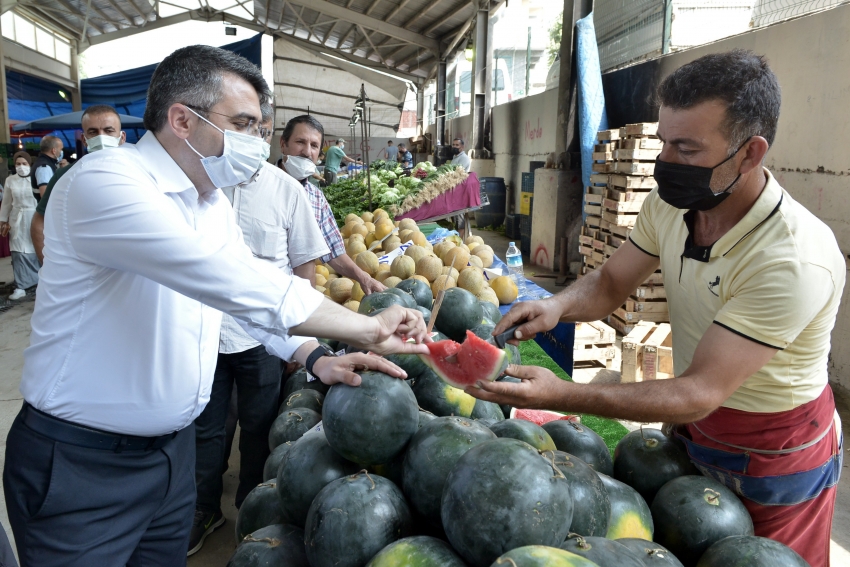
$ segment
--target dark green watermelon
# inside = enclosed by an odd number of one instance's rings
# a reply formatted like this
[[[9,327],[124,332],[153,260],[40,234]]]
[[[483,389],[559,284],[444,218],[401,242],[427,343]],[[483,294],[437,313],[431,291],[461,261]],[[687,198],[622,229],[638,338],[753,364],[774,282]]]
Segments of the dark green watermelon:
[[[320,491],[309,508],[305,530],[305,541],[307,554],[311,567],[362,567],[382,549],[395,541],[411,535],[412,527],[411,513],[400,489],[390,481],[380,476],[366,473],[357,473],[334,481]]]
[[[755,536],[729,536],[715,543],[700,557],[696,567],[809,567],[808,563],[792,549],[774,540]]]
[[[320,414],[324,396],[321,392],[315,390],[303,389],[294,392],[288,396],[280,406],[278,414],[279,415],[290,409],[301,408],[305,408],[310,409]]]
[[[271,453],[265,462],[263,476],[264,474],[264,481],[275,481],[277,477],[279,467],[282,462],[283,458],[295,442],[284,442],[276,447]]]
[[[322,416],[323,426],[329,444],[345,458],[363,465],[385,464],[391,461],[402,451],[418,428],[419,418],[419,408],[413,392],[405,382],[376,371],[368,371],[361,374],[362,381],[360,386],[354,387],[343,384],[334,385],[325,398]]]
[[[453,467],[463,454],[474,446],[488,440],[496,439],[496,435],[484,426],[470,419],[461,417],[438,417],[425,424],[413,437],[407,450],[403,468],[403,485],[404,493],[414,510],[429,521],[435,523],[440,523],[440,502],[446,478]]]
[[[513,549],[500,557],[490,567],[600,567],[595,563],[585,558],[560,548],[537,545],[530,545]]]
[[[473,334],[484,340],[492,338],[492,333],[495,327],[495,325],[491,323],[484,323],[478,325],[472,329]]]
[[[643,560],[631,550],[618,542],[601,537],[584,537],[571,534],[570,538],[563,543],[560,548],[592,561],[600,567],[644,567]]]
[[[250,491],[243,502],[238,513],[235,529],[236,541],[241,542],[245,536],[267,526],[282,523],[280,504],[278,498],[278,491],[274,482],[260,484]]]
[[[304,544],[304,531],[294,526],[279,524],[274,524],[260,529],[246,536],[238,546],[228,562],[226,567],[265,567],[273,565],[285,565],[289,567],[309,567]]]
[[[383,357],[389,361],[403,369],[407,374],[407,379],[415,378],[419,376],[424,372],[429,369],[426,363],[416,354],[388,354]]]
[[[356,472],[360,467],[341,456],[331,448],[327,441],[324,431],[307,435],[298,440],[287,453],[279,466],[276,479],[282,520],[286,523],[303,527],[310,504],[319,491],[332,481]]]
[[[422,313],[424,321],[427,324],[425,325],[429,324],[431,319],[432,313],[430,309],[417,305],[416,310],[417,310],[421,313]]]
[[[494,323],[497,323],[501,320],[502,316],[501,312],[497,306],[490,302],[484,301],[480,301],[482,308],[483,316],[487,318]]]
[[[464,417],[470,417],[476,404],[476,399],[462,390],[448,385],[429,368],[418,377],[409,381],[411,388],[420,407],[425,410],[437,416],[447,416],[454,415]]]
[[[518,419],[507,419],[490,426],[491,429],[498,437],[518,439],[527,443],[539,451],[552,451],[556,450],[555,445],[548,433],[539,426],[531,422]]]
[[[687,567],[695,566],[701,555],[713,544],[728,536],[752,536],[754,532],[753,521],[743,504],[733,492],[715,480],[699,475],[690,475],[673,479],[660,489],[650,507],[655,527],[655,539],[670,550]]]
[[[419,414],[419,419],[418,428],[420,429],[427,423],[438,417],[433,414],[429,412],[420,409]]]
[[[316,390],[325,396],[331,387],[316,379],[308,381],[309,376],[304,368],[301,368],[289,376],[284,385],[283,390],[284,399],[297,390],[306,389]]]
[[[459,343],[463,342],[466,336],[466,331],[475,327],[481,322],[483,310],[477,298],[470,292],[461,288],[456,287],[446,290],[443,301],[435,322],[437,328],[451,339]]]
[[[613,539],[635,538],[652,541],[654,532],[654,526],[650,510],[644,499],[631,487],[602,473],[597,473],[605,486],[610,506],[610,515],[606,538]]]
[[[643,562],[646,567],[683,567],[682,563],[678,560],[674,554],[658,543],[638,538],[623,538],[616,541],[632,550],[636,555],[642,558]]]
[[[681,444],[666,436],[661,430],[653,428],[643,428],[625,435],[615,448],[613,474],[614,478],[631,486],[637,490],[650,506],[657,491],[670,480],[681,476],[699,474]]]
[[[605,486],[595,471],[580,459],[561,451],[544,451],[542,455],[551,460],[563,474],[570,485],[570,490],[574,505],[574,511],[569,530],[571,534],[603,537],[607,534],[610,512],[610,504]]]
[[[296,408],[281,413],[275,420],[272,425],[269,434],[269,442],[270,450],[274,450],[278,445],[288,441],[296,441],[305,433],[323,420],[320,414],[310,409],[302,408]]]
[[[433,302],[433,296],[432,291],[428,285],[421,281],[416,279],[410,278],[399,283],[393,288],[409,294],[414,298],[416,304],[421,307],[430,310]]]
[[[478,420],[484,419],[491,420],[495,423],[505,419],[501,406],[492,402],[481,400],[477,400],[470,417],[473,419]]]
[[[481,443],[468,451],[459,459],[446,480],[441,501],[441,517],[443,526],[453,548],[474,567],[486,567],[507,551],[526,545],[558,546],[565,540],[573,513],[573,505],[568,483],[553,464],[525,442],[512,439],[497,439]]]
[[[501,381],[513,383],[521,383],[523,380],[510,376],[504,375],[496,379],[497,382]],[[503,413],[504,418],[506,419],[510,418],[510,414],[513,407],[508,404],[501,404],[500,407]],[[506,351],[509,349],[505,349]],[[557,442],[556,445],[557,448]]]
[[[558,450],[566,452],[581,459],[595,470],[609,476],[613,474],[613,460],[605,441],[591,429],[579,423],[563,420],[558,420],[545,423],[542,427],[552,438]]]
[[[512,344],[506,344],[505,350],[507,354],[509,363],[512,364],[518,365],[522,364],[521,358],[521,354],[518,347]]]
[[[445,541],[429,536],[412,536],[397,541],[385,547],[368,563],[365,567],[466,567],[465,563],[451,548]]]
[[[418,305],[412,294],[405,291],[396,287],[386,289],[384,293],[391,293],[396,295],[402,299],[402,306],[406,308],[413,309]]]
[[[370,465],[368,468],[368,472],[381,476],[391,481],[400,489],[402,488],[403,480],[403,464],[406,453],[406,448],[396,456],[393,460],[388,463],[377,465]]]
[[[479,423],[484,426],[489,428],[489,427],[502,420],[498,420],[489,418],[480,418],[475,421]]]
[[[371,294],[362,298],[358,309],[358,313],[367,315],[377,310],[387,308],[393,305],[405,306],[406,303],[402,297],[398,295],[384,291]]]

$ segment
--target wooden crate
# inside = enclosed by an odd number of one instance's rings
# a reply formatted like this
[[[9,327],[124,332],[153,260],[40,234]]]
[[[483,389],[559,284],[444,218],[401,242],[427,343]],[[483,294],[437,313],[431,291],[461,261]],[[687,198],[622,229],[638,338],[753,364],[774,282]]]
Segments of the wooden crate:
[[[604,198],[601,203],[604,208],[613,213],[639,213],[643,204],[643,200],[633,199],[635,200],[623,200],[623,201]]]
[[[651,190],[658,186],[653,177],[641,176],[634,176],[622,174],[613,174],[607,176],[609,187],[618,187],[626,189],[642,189]]]
[[[634,137],[651,136],[655,137],[657,133],[658,122],[652,122],[650,123],[642,123],[628,124],[623,128],[620,129],[620,139],[629,136]]]
[[[620,307],[614,311],[614,314],[623,321],[627,323],[635,323],[640,321],[661,322],[669,322],[669,312],[666,310],[658,312],[656,311],[631,311],[624,307]]]
[[[602,130],[597,133],[597,139],[599,142],[616,141],[621,138],[621,129],[617,128],[617,129]]]
[[[605,150],[593,150],[596,151],[611,151],[614,149],[637,149],[656,150],[660,151],[663,147],[663,143],[660,139],[654,138],[627,138],[619,141],[616,147]]]
[[[602,171],[618,173],[637,176],[652,176],[654,172],[654,162],[617,161],[612,164],[614,165],[613,169],[606,169],[609,164],[593,164],[593,171]],[[602,165],[607,166],[605,170],[596,169],[596,165]]]
[[[618,149],[613,152],[613,159],[620,161],[649,161],[654,162],[661,150],[649,149]],[[604,157],[598,158],[594,157],[593,159],[610,159],[612,158]]]
[[[669,378],[673,377],[672,344],[671,326],[667,323],[655,324],[644,321],[636,324],[622,340],[622,358],[621,383]]]
[[[584,367],[597,367],[612,368],[616,355],[616,334],[613,328],[601,321],[595,321],[586,323],[576,323],[575,328],[575,335],[573,359],[575,366]]]

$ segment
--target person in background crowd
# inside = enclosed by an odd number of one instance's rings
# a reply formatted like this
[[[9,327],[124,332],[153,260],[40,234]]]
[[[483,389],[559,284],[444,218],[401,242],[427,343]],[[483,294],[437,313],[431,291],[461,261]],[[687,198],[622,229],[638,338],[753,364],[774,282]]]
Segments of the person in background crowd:
[[[271,425],[277,416],[281,379],[281,360],[266,351],[264,346],[245,332],[235,319],[226,314],[222,319],[218,357],[209,401],[203,412],[195,419],[196,457],[195,473],[197,490],[194,521],[188,546],[188,556],[200,550],[207,535],[225,522],[220,506],[223,489],[222,470],[229,453],[226,424],[234,384],[236,388],[237,416],[241,427],[239,445],[240,465],[235,504],[238,509],[249,492],[263,481],[264,464],[270,452],[268,438]],[[315,279],[315,260],[329,252],[305,194],[292,177],[273,165],[264,162],[256,181],[243,186],[222,188],[223,193],[231,203],[245,242],[256,257],[264,260],[285,274]],[[270,104],[263,104],[260,135],[265,139],[271,136],[273,110]],[[268,158],[268,143],[264,142],[264,156]]]
[[[452,142],[452,149],[453,157],[451,163],[463,167],[466,172],[470,172],[471,163],[471,159],[465,152],[465,141],[461,138],[455,138]]]
[[[81,115],[81,125],[88,154],[104,149],[118,147],[126,142],[126,133],[121,130],[120,116],[113,107],[106,105],[91,105]],[[31,228],[31,237],[39,262],[43,264],[44,230],[44,217],[52,190],[58,180],[79,160],[75,160],[73,163],[60,168],[54,173],[44,191],[33,216]]]
[[[8,235],[4,236],[0,236],[0,258],[3,258],[11,256],[11,251],[9,245],[9,239]],[[3,191],[2,183],[0,186],[0,205],[2,205]]]
[[[59,169],[69,167],[70,163],[68,159],[69,158],[64,157],[60,160],[58,165]]]
[[[512,366],[507,373],[522,379],[522,383],[485,383],[466,392],[482,399],[526,408],[542,408],[645,422],[682,424],[672,429],[701,473],[723,483],[740,497],[752,518],[756,536],[771,538],[792,548],[813,567],[829,566],[830,535],[842,462],[842,431],[828,379],[830,340],[846,279],[846,261],[830,228],[789,195],[764,165],[764,158],[775,137],[781,106],[780,84],[764,58],[745,50],[701,56],[668,75],[658,88],[659,109],[658,136],[664,143],[653,172],[659,187],[646,197],[630,237],[601,268],[549,299],[517,303],[497,325],[494,335],[522,322],[514,337],[525,340],[553,328],[560,321],[593,321],[606,317],[660,266],[669,303],[673,336],[674,379],[624,384],[581,384],[562,381],[545,368]]]
[[[2,202],[0,202],[0,237],[9,235],[12,263],[16,285],[14,292],[9,296],[9,300],[18,300],[26,296],[26,290],[33,288],[38,284],[38,276],[39,265],[30,235],[30,225],[37,203],[29,179],[31,167],[31,158],[25,151],[19,151],[12,156],[16,172],[7,178]]]
[[[254,181],[267,152],[258,133],[262,106],[271,96],[260,69],[236,54],[206,45],[177,49],[160,63],[150,80],[144,121],[147,132],[138,143],[88,156],[55,185],[45,225],[45,260],[31,323],[31,345],[25,350],[21,391],[25,401],[8,434],[2,485],[22,567],[88,567],[94,565],[184,565],[195,509],[195,421],[208,402],[216,364],[222,312],[234,317],[252,337],[283,359],[297,361],[322,382],[360,385],[357,371],[375,369],[400,378],[406,373],[381,357],[360,353],[334,357],[310,337],[323,336],[348,342],[375,353],[428,353],[425,322],[420,312],[394,306],[373,317],[356,314],[330,301],[301,278],[291,276],[253,255],[244,242],[232,208],[218,187],[240,186]]]
[[[411,169],[413,166],[413,157],[410,151],[407,150],[406,144],[402,143],[398,143],[398,161],[404,169]]]
[[[387,143],[387,147],[382,150],[381,154],[386,161],[396,162],[398,155],[398,147],[394,146],[393,141],[391,139]]]
[[[280,138],[281,158],[277,165],[302,184],[306,192],[315,216],[329,249],[330,253],[322,257],[321,261],[328,264],[340,275],[351,279],[359,283],[365,294],[386,290],[385,286],[358,267],[346,253],[344,243],[333,214],[322,191],[306,181],[315,171],[315,165],[323,140],[323,125],[311,115],[302,115],[291,119],[286,125]],[[315,276],[311,282],[315,284]]]
[[[31,188],[38,201],[44,193],[49,182],[53,175],[59,167],[59,163],[64,157],[62,140],[54,136],[49,135],[42,138],[40,145],[40,154],[32,165],[31,178]]]
[[[326,152],[325,163],[323,174],[324,179],[328,185],[333,184],[336,180],[336,176],[342,163],[362,165],[362,161],[353,159],[347,156],[344,151],[345,143],[344,139],[336,139],[335,145],[329,147]]]

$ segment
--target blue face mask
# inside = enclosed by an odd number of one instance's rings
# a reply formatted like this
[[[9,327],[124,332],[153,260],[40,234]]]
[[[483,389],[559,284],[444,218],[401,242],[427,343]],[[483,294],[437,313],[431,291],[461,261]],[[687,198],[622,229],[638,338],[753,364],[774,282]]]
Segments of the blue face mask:
[[[58,157],[56,159],[57,162],[62,160],[64,156],[64,152],[65,151],[61,150]]]

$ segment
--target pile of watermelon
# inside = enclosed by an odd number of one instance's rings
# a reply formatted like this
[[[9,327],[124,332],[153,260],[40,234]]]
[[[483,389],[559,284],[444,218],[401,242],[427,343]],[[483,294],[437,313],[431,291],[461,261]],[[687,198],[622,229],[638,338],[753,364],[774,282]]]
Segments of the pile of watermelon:
[[[228,565],[232,567],[279,566],[284,567],[489,567],[594,567],[694,566],[705,567],[807,565],[795,552],[775,542],[753,536],[753,523],[741,501],[723,485],[698,473],[680,443],[651,428],[626,434],[612,456],[601,436],[575,420],[546,418],[475,399],[447,382],[464,378],[433,362],[438,352],[429,357],[391,357],[409,373],[405,381],[372,371],[362,373],[362,386],[328,385],[309,380],[302,369],[286,382],[284,403],[270,435],[271,454],[265,468],[266,481],[251,492],[240,509],[236,527],[238,545]],[[448,345],[463,366],[464,355],[484,357],[485,375],[509,360],[519,364],[519,351],[494,353],[472,332],[457,346]],[[460,339],[470,328],[442,327]]]

